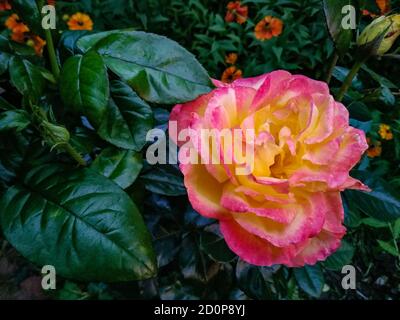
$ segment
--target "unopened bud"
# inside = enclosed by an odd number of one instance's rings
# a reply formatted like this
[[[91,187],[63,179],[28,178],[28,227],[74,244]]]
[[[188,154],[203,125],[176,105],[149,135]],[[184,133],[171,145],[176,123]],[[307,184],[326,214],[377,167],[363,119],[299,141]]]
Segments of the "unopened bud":
[[[382,41],[380,43],[378,48],[371,54],[376,55],[382,55],[389,51],[398,37],[400,36],[400,14],[397,14],[389,16],[383,16],[376,19],[363,30],[356,43],[360,46],[367,45],[373,42],[382,37]]]

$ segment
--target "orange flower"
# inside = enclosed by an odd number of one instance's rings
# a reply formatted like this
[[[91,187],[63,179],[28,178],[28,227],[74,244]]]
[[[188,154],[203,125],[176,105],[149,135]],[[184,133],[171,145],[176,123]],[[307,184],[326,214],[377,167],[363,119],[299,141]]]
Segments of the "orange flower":
[[[229,67],[223,72],[221,80],[226,83],[230,83],[242,77],[242,71],[234,66],[230,66],[232,67]]]
[[[237,62],[238,56],[236,53],[229,53],[225,58],[225,62],[228,64],[234,65]]]
[[[40,37],[36,35],[32,35],[28,41],[27,40],[27,45],[28,45],[34,48],[35,52],[38,56],[41,56],[43,53],[43,49],[46,44],[46,41],[45,41]]]
[[[383,140],[392,140],[393,138],[393,132],[392,134],[390,126],[385,124],[382,124],[380,125],[379,134]]]
[[[5,22],[5,26],[9,29],[13,31],[13,33],[20,33],[29,32],[29,28],[21,21],[17,14],[13,14],[9,16]]]
[[[26,43],[29,38],[29,36],[27,32],[12,32],[11,37],[12,40],[19,43]]]
[[[241,6],[241,2],[240,1],[236,1],[234,2],[232,1],[228,3],[227,8],[227,12],[225,17],[225,21],[228,22],[232,22],[236,21],[237,23],[242,24],[247,20],[248,16],[248,7],[246,6]]]
[[[380,10],[382,15],[384,15],[388,13],[391,9],[390,0],[376,0],[376,3]]]
[[[90,16],[83,13],[78,12],[71,16],[67,23],[70,30],[93,30],[93,22],[90,17]]]
[[[368,16],[372,18],[374,18],[378,16],[378,15],[369,11],[365,9],[363,10],[361,10],[362,15],[364,16]]]
[[[56,4],[56,0],[47,0],[48,5],[50,5],[55,6]]]
[[[278,36],[282,33],[283,25],[283,21],[278,18],[273,17],[269,16],[265,16],[260,22],[258,22],[255,28],[255,37],[260,40],[262,41],[272,39],[270,38]]]
[[[8,0],[0,0],[0,11],[4,11],[12,9],[11,8],[11,6]]]
[[[381,143],[379,141],[371,142],[370,138],[367,138],[367,140],[369,147],[367,151],[367,156],[371,158],[379,157],[381,155],[382,151]]]

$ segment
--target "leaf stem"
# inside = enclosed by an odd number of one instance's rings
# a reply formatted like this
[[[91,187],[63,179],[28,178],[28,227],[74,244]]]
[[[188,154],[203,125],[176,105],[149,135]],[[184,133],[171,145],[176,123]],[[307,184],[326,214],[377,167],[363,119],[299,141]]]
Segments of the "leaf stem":
[[[46,42],[47,49],[50,61],[52,72],[56,80],[58,80],[60,73],[60,69],[57,61],[56,52],[54,46],[53,38],[52,37],[51,30],[46,28],[47,29],[43,29],[45,34]],[[36,3],[38,4],[38,9],[42,17],[44,17],[44,16],[41,11],[44,5],[44,0],[40,0]]]
[[[354,78],[358,72],[365,61],[366,60],[357,60],[348,74],[343,83],[337,96],[337,101],[341,102],[351,85]]]
[[[331,80],[333,72],[339,59],[339,55],[335,52],[332,58],[330,66],[327,74],[325,80],[327,84],[329,84]]]
[[[82,166],[86,166],[87,164],[86,162],[78,152],[68,143],[64,145],[63,146],[64,150],[75,160],[76,160],[77,163]]]

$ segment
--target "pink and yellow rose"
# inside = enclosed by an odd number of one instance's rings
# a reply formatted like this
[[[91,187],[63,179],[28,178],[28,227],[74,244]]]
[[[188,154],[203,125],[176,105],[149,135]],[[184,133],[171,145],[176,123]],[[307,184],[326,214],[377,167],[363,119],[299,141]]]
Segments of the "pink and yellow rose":
[[[195,133],[203,129],[254,129],[254,166],[252,172],[246,175],[237,175],[235,169],[243,163],[225,164],[222,158],[221,164],[180,164],[191,205],[203,216],[219,220],[220,229],[229,247],[246,262],[261,266],[280,264],[294,267],[312,264],[325,259],[339,247],[346,230],[343,225],[344,215],[340,192],[346,189],[369,190],[361,182],[349,176],[349,172],[357,163],[368,146],[364,132],[349,126],[349,112],[330,95],[328,85],[300,75],[293,75],[284,71],[276,71],[259,77],[235,80],[231,85],[215,81],[216,89],[192,102],[176,105],[172,111],[170,121],[177,121],[178,130],[189,128]],[[204,149],[177,142],[181,146],[180,154],[188,152],[187,148],[194,148],[201,158]],[[229,153],[234,153],[237,146],[234,142]]]

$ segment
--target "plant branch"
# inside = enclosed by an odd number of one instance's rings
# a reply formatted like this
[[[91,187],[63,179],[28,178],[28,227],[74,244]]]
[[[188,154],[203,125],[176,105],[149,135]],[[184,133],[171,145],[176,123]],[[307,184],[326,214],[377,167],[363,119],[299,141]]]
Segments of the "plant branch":
[[[46,45],[50,61],[52,72],[56,80],[58,80],[60,73],[60,69],[57,60],[56,52],[54,46],[53,38],[52,37],[51,30],[47,28],[43,29],[45,34],[46,41]],[[44,5],[44,0],[39,0],[38,3],[38,8],[40,13],[43,19],[44,15],[42,13],[42,9]]]
[[[82,166],[86,166],[87,164],[85,160],[82,157],[68,142],[67,144],[66,144],[62,146],[67,153],[80,165]]]
[[[357,60],[348,74],[343,83],[337,96],[337,101],[341,102],[351,85],[354,78],[358,72],[365,61],[366,60]]]
[[[327,84],[329,84],[331,80],[334,69],[335,68],[337,63],[339,59],[339,55],[335,52],[332,58],[330,66],[327,74],[325,80]]]

